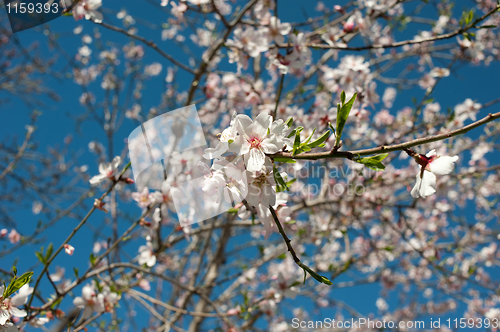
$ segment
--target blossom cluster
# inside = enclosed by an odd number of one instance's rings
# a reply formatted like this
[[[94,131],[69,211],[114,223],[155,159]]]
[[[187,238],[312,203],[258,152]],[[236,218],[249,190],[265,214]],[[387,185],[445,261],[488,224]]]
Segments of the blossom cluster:
[[[93,313],[111,312],[118,303],[120,296],[117,292],[112,291],[108,285],[101,286],[96,284],[97,283],[93,282],[86,285],[82,288],[82,296],[74,298],[73,304],[78,307],[83,309],[83,314],[81,315],[85,318],[89,318]]]
[[[276,170],[273,160],[268,156],[277,152],[290,150],[293,145],[292,138],[288,137],[291,129],[282,119],[274,120],[269,114],[261,113],[253,121],[249,116],[242,114],[234,116],[229,127],[224,130],[220,136],[220,140],[215,148],[209,148],[205,150],[204,157],[208,159],[215,159],[210,169],[202,162],[200,166],[205,176],[203,191],[210,195],[219,194],[222,190],[224,198],[228,203],[245,201],[255,209],[268,234],[273,229],[273,225],[268,207],[277,205],[275,175]],[[240,211],[240,216],[248,217],[248,210],[244,206]],[[228,151],[231,155],[223,157]],[[243,163],[237,163],[240,159]]]

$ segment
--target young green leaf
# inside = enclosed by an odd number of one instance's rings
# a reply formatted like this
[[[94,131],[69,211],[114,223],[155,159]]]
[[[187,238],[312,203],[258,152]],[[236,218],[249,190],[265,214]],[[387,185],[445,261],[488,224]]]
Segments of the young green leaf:
[[[293,117],[290,117],[290,119],[289,117],[285,123],[285,125],[289,128],[293,125],[294,119],[293,121]]]
[[[11,295],[18,291],[20,288],[29,283],[33,274],[33,272],[27,272],[17,278],[15,276],[11,281],[9,285],[9,286],[4,289],[3,298],[7,298]]]
[[[295,136],[294,145],[293,147],[292,156],[295,156],[300,145],[300,132],[297,132]]]
[[[381,154],[374,156],[367,157],[355,159],[356,162],[360,163],[373,170],[377,171],[381,171],[385,170],[385,165],[382,164],[381,161],[388,156],[388,153],[384,153],[386,154]]]
[[[277,162],[293,163],[296,163],[296,160],[288,158],[282,157],[277,157],[272,159]]]
[[[320,146],[328,139],[330,135],[330,131],[328,130],[317,139],[314,141],[307,144],[310,148],[315,148]]]
[[[36,257],[38,258],[41,263],[45,265],[46,264],[46,260],[43,254],[42,253],[37,251],[38,252],[35,252]]]
[[[329,127],[332,131],[335,136],[336,134],[336,133],[335,129],[331,123],[329,121],[328,124]]]
[[[316,130],[316,128],[314,128],[312,133],[311,134],[301,145],[301,146],[306,145],[308,144],[314,134]]]
[[[47,250],[45,254],[45,258],[47,262],[48,261],[52,254],[53,250],[53,245],[54,244],[50,243],[47,248]]]
[[[281,192],[286,190],[288,191],[289,189],[286,182],[283,179],[275,165],[273,168],[273,173],[275,181],[277,185],[277,192]]]
[[[298,131],[299,134],[304,128],[301,126],[300,126],[291,131],[289,135],[288,134],[287,138],[290,138],[296,135]]]
[[[339,145],[342,134],[342,132],[350,112],[353,106],[353,104],[357,96],[357,93],[354,93],[354,94],[350,100],[339,109],[337,116],[336,135],[336,139],[335,146]]]
[[[315,279],[320,282],[328,285],[332,285],[333,283],[327,278],[318,274],[314,271],[304,264],[302,264],[301,267]]]

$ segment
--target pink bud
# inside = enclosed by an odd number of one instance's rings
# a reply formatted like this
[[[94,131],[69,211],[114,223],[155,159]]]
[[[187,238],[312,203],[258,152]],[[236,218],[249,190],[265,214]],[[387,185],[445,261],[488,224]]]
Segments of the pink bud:
[[[73,255],[75,248],[72,246],[68,244],[65,244],[64,246],[65,252],[69,255]]]
[[[345,13],[344,9],[339,5],[335,5],[334,7],[334,11],[335,10],[343,14]]]
[[[345,32],[352,32],[354,30],[355,24],[352,22],[345,22],[343,26],[344,33]]]
[[[229,309],[227,312],[227,315],[232,316],[238,315],[241,312],[237,309],[235,308],[231,308],[233,309]]]
[[[134,184],[134,180],[130,178],[123,178],[123,181],[127,184]]]

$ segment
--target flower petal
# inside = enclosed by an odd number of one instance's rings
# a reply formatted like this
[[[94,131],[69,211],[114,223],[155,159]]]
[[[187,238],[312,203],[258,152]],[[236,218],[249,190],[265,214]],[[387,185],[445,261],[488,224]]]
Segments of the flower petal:
[[[435,149],[434,149],[430,151],[426,154],[426,157],[430,158],[435,155],[437,154]]]
[[[422,198],[427,198],[425,197],[430,196],[436,192],[436,177],[434,173],[428,171],[424,171],[422,175],[419,191],[419,193]]]
[[[411,195],[412,197],[416,198],[420,197],[419,193],[420,183],[421,185],[420,171],[416,176],[416,182],[414,186],[411,191]]]
[[[272,123],[272,118],[269,114],[265,113],[260,113],[256,118],[254,123],[258,123],[259,125],[267,130],[271,125]]]
[[[450,174],[453,170],[455,165],[453,164],[458,160],[458,156],[452,156],[454,157],[446,156],[441,156],[434,160],[429,164],[430,171],[435,174],[441,175]]]
[[[260,171],[265,162],[265,154],[259,149],[253,148],[251,149],[250,149],[249,153],[245,155],[246,159],[246,162],[247,170],[252,171],[250,172]]]
[[[240,135],[248,135],[246,130],[250,127],[253,123],[252,119],[248,116],[244,114],[238,114],[235,119],[235,123],[236,129]]]
[[[283,147],[283,143],[279,140],[278,139],[276,135],[273,135],[272,137],[264,139],[261,145],[264,152],[270,154],[276,153]]]

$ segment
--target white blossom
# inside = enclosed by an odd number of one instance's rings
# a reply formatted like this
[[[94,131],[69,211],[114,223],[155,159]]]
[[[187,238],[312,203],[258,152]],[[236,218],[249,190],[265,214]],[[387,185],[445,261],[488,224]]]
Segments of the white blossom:
[[[138,259],[138,263],[142,265],[145,264],[149,267],[153,267],[156,263],[156,257],[153,252],[153,247],[152,243],[148,241],[146,244],[139,247],[139,252],[140,254]]]
[[[17,294],[12,297],[5,299],[0,295],[0,326],[6,326],[8,321],[12,316],[21,318],[26,316],[27,314],[25,310],[18,308],[21,306],[26,304],[29,296],[33,292],[33,288],[28,286],[30,285],[26,284],[20,288]],[[0,287],[0,294],[3,294],[5,288],[2,284]]]
[[[115,177],[118,173],[118,167],[120,166],[121,162],[121,158],[117,155],[111,162],[107,162],[99,164],[99,170],[100,174],[93,177],[89,181],[91,185],[94,185],[99,183],[107,179],[111,179]]]
[[[260,113],[254,121],[246,115],[238,115],[236,118],[236,127],[239,134],[234,143],[240,150],[238,154],[243,155],[247,170],[253,172],[260,171],[265,162],[265,154],[270,154],[277,153],[283,146],[283,142],[274,134],[269,135],[268,132],[272,123],[272,118],[269,114]]]
[[[420,155],[414,156],[418,164],[419,162],[420,169],[416,177],[416,183],[411,192],[412,197],[416,198],[420,197],[425,198],[435,193],[436,191],[436,175],[445,175],[451,173],[455,167],[454,163],[458,160],[458,156],[441,156],[437,154],[435,150],[432,150],[425,155]]]

